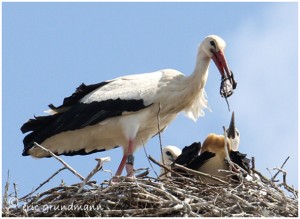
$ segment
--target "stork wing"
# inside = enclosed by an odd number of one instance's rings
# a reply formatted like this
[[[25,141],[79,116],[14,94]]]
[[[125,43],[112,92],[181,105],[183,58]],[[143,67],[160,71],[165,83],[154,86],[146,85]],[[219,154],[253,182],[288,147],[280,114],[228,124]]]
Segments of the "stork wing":
[[[240,153],[239,151],[231,151],[229,154],[231,160],[243,169],[249,173],[250,171],[250,159],[246,158],[247,154]]]
[[[201,143],[199,142],[195,142],[189,146],[185,146],[182,150],[182,152],[177,158],[174,162],[175,163],[186,166],[191,162],[193,161],[195,157],[197,157],[199,152],[201,148]]]
[[[120,116],[124,113],[132,113],[143,109],[149,106],[153,103],[157,89],[158,83],[162,75],[161,71],[152,73],[121,77],[113,80],[91,85],[80,85],[72,95],[64,99],[63,104],[57,107],[49,105],[53,112],[53,115],[36,117],[28,121],[21,127],[21,131],[24,133],[31,131],[23,140],[24,146],[24,153],[26,156],[26,151],[32,147],[34,142],[40,143],[52,136],[59,133],[83,128],[90,125],[94,125],[106,119],[113,117]]]
[[[99,88],[94,90],[83,97],[79,102],[86,103],[90,103],[96,101],[103,101],[111,99],[115,99],[119,98],[123,100],[143,100],[145,105],[149,105],[153,103],[158,87],[160,79],[162,78],[162,72],[158,71],[158,72],[149,73],[145,74],[139,74],[126,76],[122,77],[109,81],[107,85],[99,87]]]
[[[188,168],[195,170],[197,170],[205,163],[211,158],[215,156],[215,154],[211,152],[207,151],[205,151],[195,158],[192,162],[187,165]]]

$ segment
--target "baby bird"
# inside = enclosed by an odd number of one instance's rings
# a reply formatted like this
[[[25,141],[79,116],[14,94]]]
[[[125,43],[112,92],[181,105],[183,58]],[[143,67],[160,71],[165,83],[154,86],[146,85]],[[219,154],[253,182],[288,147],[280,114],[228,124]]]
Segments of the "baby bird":
[[[176,158],[174,162],[178,164],[182,165],[190,169],[196,170],[200,172],[216,176],[224,181],[229,181],[232,179],[238,180],[236,176],[230,177],[230,170],[238,172],[241,167],[244,170],[243,173],[250,172],[250,165],[249,167],[250,160],[246,158],[246,154],[241,154],[238,150],[240,140],[240,136],[239,132],[235,127],[235,123],[234,112],[232,115],[229,127],[225,132],[226,136],[226,148],[225,145],[225,135],[209,134],[204,141],[202,147],[200,142],[196,142],[189,146],[187,146],[183,149],[181,154]],[[202,182],[207,183],[218,183],[219,181],[209,177],[201,176]],[[181,174],[187,176],[191,176],[181,172],[181,170],[173,169]],[[174,161],[174,156],[172,158]]]
[[[163,153],[161,160],[161,163],[170,168],[173,163],[182,152],[180,151],[182,150],[175,146],[168,145],[162,149],[162,153]],[[171,173],[165,173],[165,169],[163,168],[161,168],[160,173],[161,178],[171,177]]]
[[[229,128],[226,131],[226,148],[225,145],[225,135],[209,134],[203,143],[203,144],[200,156],[209,153],[209,154],[213,153],[215,155],[210,158],[205,162],[195,166],[193,168],[201,172],[216,176],[224,181],[230,181],[232,178],[228,176],[231,174],[229,171],[230,170],[237,172],[239,170],[235,167],[235,163],[236,164],[247,172],[249,172],[250,167],[249,166],[250,160],[246,158],[246,155],[239,152],[238,151],[240,136],[238,131],[235,127],[234,114],[233,112]],[[203,176],[201,179],[204,183],[217,183],[217,181],[211,178]]]

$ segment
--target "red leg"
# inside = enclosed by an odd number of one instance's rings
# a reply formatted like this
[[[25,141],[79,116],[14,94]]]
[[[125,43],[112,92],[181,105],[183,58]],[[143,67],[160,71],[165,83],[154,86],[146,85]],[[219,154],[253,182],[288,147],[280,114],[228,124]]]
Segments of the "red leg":
[[[127,176],[133,176],[133,169],[134,171],[133,164],[133,149],[134,145],[132,140],[129,141],[129,142],[127,154],[127,161],[126,166]],[[128,156],[130,156],[131,161],[132,162],[128,163],[129,159],[128,161]]]
[[[115,175],[116,176],[120,176],[121,175],[127,160],[127,156],[125,153],[121,161],[117,171]]]
[[[121,161],[117,171],[115,175],[115,176],[119,176],[121,175],[125,165],[126,163],[126,168],[127,174],[128,176],[132,176],[133,172],[133,164],[128,164],[127,161],[128,155],[131,155],[132,157],[133,151],[133,141],[131,140],[130,139],[127,151],[124,152],[124,155]]]

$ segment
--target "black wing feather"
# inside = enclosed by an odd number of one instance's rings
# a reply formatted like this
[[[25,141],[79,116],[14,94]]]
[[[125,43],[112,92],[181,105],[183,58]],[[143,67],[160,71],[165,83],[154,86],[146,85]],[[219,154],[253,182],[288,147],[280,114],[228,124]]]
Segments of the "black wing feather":
[[[48,138],[59,133],[84,128],[84,127],[94,125],[108,118],[122,115],[123,111],[132,112],[146,108],[142,99],[138,100],[133,100],[111,99],[99,102],[92,102],[88,104],[78,102],[84,97],[84,96],[96,89],[110,82],[104,82],[93,85],[89,85],[81,84],[72,95],[64,99],[63,104],[58,107],[51,105],[52,109],[57,111],[57,113],[53,115],[36,117],[23,124],[21,130],[23,133],[30,132],[23,140],[24,146],[23,156],[28,155],[28,150],[32,147],[34,142],[41,143]]]
[[[50,109],[60,112],[63,109],[72,106],[78,102],[86,95],[99,88],[104,86],[111,82],[106,81],[105,82],[101,82],[96,84],[86,85],[83,83],[78,87],[77,87],[75,91],[71,96],[64,98],[63,103],[63,104],[57,107],[56,107],[52,104],[50,104],[48,105]]]
[[[249,173],[250,173],[250,159],[246,158],[247,154],[240,153],[239,151],[231,151],[229,154],[231,161],[235,163],[243,169]]]
[[[195,170],[197,170],[205,163],[211,158],[215,156],[215,153],[209,152],[210,151],[205,151],[195,158],[192,162],[187,165],[188,168]]]
[[[189,146],[185,146],[182,150],[182,152],[177,158],[174,162],[178,164],[186,166],[191,162],[192,162],[195,157],[197,157],[201,149],[201,143],[199,142],[194,142]]]

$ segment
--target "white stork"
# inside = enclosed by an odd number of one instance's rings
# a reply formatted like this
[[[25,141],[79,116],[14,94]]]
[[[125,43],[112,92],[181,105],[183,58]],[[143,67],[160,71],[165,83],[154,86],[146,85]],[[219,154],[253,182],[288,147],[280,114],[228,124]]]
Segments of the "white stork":
[[[63,105],[56,107],[50,103],[48,112],[52,115],[35,117],[24,124],[21,128],[22,133],[31,132],[23,139],[24,145],[23,156],[29,155],[40,158],[49,156],[46,152],[34,146],[34,141],[58,155],[84,155],[107,150],[122,146],[124,155],[116,173],[117,177],[121,174],[126,163],[127,176],[131,176],[133,171],[134,151],[140,146],[145,144],[152,137],[166,128],[169,123],[176,117],[179,112],[184,111],[188,117],[195,121],[204,114],[203,110],[207,105],[204,88],[207,78],[210,59],[214,61],[222,76],[221,95],[226,97],[231,95],[236,86],[232,73],[229,69],[224,55],[225,43],[221,38],[215,35],[210,35],[205,38],[199,47],[195,69],[192,75],[186,76],[177,70],[169,69],[160,70],[156,72],[125,76],[93,85],[80,85],[72,95],[64,99]],[[158,111],[160,120],[160,130],[158,130]]]

